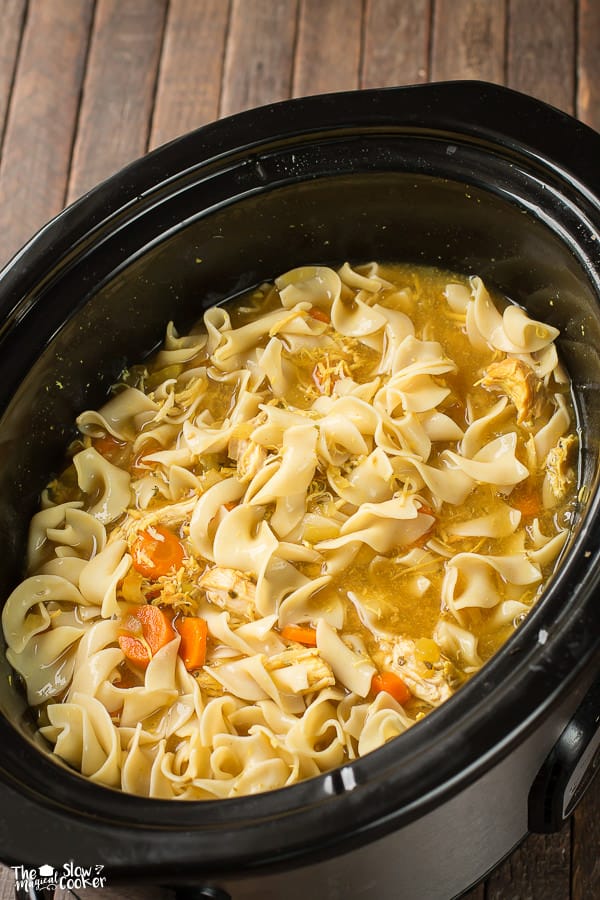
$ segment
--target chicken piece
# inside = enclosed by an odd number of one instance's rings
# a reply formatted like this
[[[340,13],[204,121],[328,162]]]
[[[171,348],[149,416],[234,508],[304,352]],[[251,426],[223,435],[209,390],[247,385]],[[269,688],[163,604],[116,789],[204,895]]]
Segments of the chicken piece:
[[[172,504],[170,504],[144,512],[132,508],[127,511],[127,515],[123,523],[114,528],[109,537],[109,542],[124,538],[130,541],[134,539],[137,532],[144,531],[150,526],[159,525],[169,528],[180,525],[189,519],[197,501],[197,496]]]
[[[204,667],[204,668],[194,673],[194,677],[199,685],[204,696],[213,697],[223,696],[224,691],[223,686],[211,675],[208,667]]]
[[[234,569],[216,566],[206,571],[198,581],[198,585],[206,591],[207,599],[221,608],[240,616],[252,619],[255,607],[256,585],[247,574]]]
[[[320,690],[335,683],[335,678],[332,670],[328,663],[323,660],[316,648],[292,648],[264,659],[265,670],[269,671],[278,689],[285,693],[304,694]]]
[[[484,388],[505,394],[512,402],[517,409],[517,424],[531,423],[539,407],[539,395],[541,383],[531,368],[522,360],[511,358],[507,358],[498,362],[491,363],[480,383]]]
[[[566,495],[569,486],[573,481],[575,477],[574,471],[570,465],[572,451],[577,442],[576,435],[570,434],[560,438],[555,446],[548,453],[545,466],[549,484],[554,495],[558,500],[562,500]]]
[[[334,353],[325,352],[324,357],[316,364],[312,373],[312,379],[320,394],[331,396],[333,392],[335,385],[338,380],[351,377],[351,372],[346,361]]]
[[[240,443],[237,459],[237,472],[239,480],[242,484],[249,483],[265,463],[267,456],[267,452],[265,448],[251,440]]]
[[[440,654],[439,660],[434,662],[429,661],[423,658],[423,654],[418,652],[414,641],[407,638],[398,638],[391,641],[380,641],[380,647],[384,654],[382,669],[390,669],[400,676],[414,696],[435,707],[439,706],[452,695],[453,691],[451,684],[453,667],[449,660]]]

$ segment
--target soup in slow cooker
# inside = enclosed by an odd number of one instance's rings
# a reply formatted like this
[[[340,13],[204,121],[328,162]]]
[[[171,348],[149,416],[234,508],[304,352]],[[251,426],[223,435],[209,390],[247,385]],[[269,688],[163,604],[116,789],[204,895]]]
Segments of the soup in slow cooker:
[[[104,407],[78,416],[79,436],[59,477],[50,483],[30,527],[26,577],[6,601],[2,619],[10,663],[20,675],[42,732],[57,756],[93,781],[145,796],[194,800],[232,797],[290,785],[366,754],[413,726],[470,678],[519,625],[540,595],[567,539],[577,500],[577,443],[569,380],[556,355],[557,329],[532,319],[519,307],[489,293],[481,279],[411,265],[345,265],[338,270],[322,266],[299,267],[225,306],[209,308],[191,334],[181,337],[170,323],[163,347],[148,363],[126,370]]]

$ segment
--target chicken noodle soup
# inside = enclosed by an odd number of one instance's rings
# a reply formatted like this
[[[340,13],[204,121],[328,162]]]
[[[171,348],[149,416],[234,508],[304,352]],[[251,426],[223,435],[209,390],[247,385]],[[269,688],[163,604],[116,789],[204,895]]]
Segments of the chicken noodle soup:
[[[343,266],[339,269],[309,266],[292,270],[233,304],[206,310],[201,328],[182,338],[170,323],[163,348],[149,364],[126,371],[102,410],[83,412],[77,420],[81,436],[62,475],[50,484],[30,528],[26,577],[7,600],[2,617],[10,664],[20,673],[43,734],[57,756],[94,781],[145,796],[194,800],[231,797],[290,785],[363,755],[403,732],[453,694],[511,634],[540,595],[566,540],[575,505],[577,450],[569,383],[555,351],[556,329],[529,318],[521,308],[489,295],[481,279],[400,265]]]

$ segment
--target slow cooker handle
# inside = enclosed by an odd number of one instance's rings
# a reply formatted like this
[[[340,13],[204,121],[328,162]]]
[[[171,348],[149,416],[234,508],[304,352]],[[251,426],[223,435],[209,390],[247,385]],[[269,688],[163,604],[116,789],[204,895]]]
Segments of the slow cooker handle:
[[[564,730],[536,776],[529,795],[528,824],[531,833],[552,833],[560,831],[565,821],[575,809],[600,767],[600,676],[592,685],[581,704]]]

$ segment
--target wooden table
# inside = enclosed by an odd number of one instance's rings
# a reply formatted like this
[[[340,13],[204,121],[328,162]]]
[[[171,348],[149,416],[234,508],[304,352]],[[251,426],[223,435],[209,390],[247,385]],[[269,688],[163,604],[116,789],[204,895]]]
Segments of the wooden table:
[[[477,78],[502,83],[544,99],[600,130],[600,0],[0,0],[0,264],[4,263],[34,231],[74,199],[132,159],[190,129],[242,109],[293,96],[348,89],[461,78]],[[531,836],[485,882],[467,896],[471,900],[596,900],[600,897],[600,778],[571,820],[557,836]],[[81,898],[147,898],[160,895],[160,891],[115,889],[81,892]],[[0,867],[0,900],[12,897],[12,873]]]

